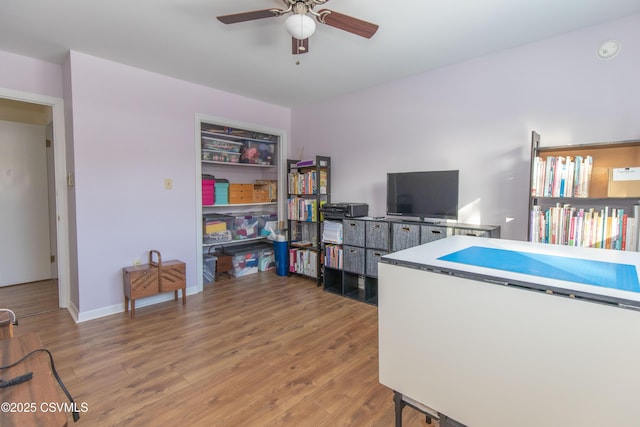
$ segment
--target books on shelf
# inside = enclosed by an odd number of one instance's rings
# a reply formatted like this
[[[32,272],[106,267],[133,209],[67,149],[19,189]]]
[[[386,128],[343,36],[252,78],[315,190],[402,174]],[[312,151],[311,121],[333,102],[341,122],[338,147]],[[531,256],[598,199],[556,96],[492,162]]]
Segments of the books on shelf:
[[[325,266],[337,269],[343,269],[343,250],[342,246],[343,240],[343,225],[341,221],[335,221],[325,220],[323,221],[322,236],[322,240],[325,244],[324,249],[324,264]]]
[[[534,206],[531,212],[531,222],[530,239],[534,242],[574,246],[601,248],[630,251],[638,251],[638,220],[640,213],[640,205],[634,205],[634,212],[630,214],[622,209],[604,207],[599,209],[593,208],[577,208],[570,205],[559,203],[555,206],[544,209],[539,206]]]
[[[312,171],[300,172],[289,172],[288,177],[288,188],[290,194],[327,194],[327,170],[320,170],[319,173],[313,169]]]
[[[533,163],[531,197],[575,197],[584,198],[589,197],[589,188],[593,166],[593,159],[590,155],[584,156],[579,155],[575,156],[548,156],[544,158],[536,156]]]
[[[329,244],[325,245],[324,256],[324,262],[325,266],[332,268],[339,269],[343,269],[343,248],[339,245]]]
[[[295,197],[293,198],[289,198],[287,204],[287,209],[288,219],[297,221],[316,222],[319,220],[318,215],[318,200],[299,197]]]
[[[300,248],[289,248],[289,269],[291,273],[302,274],[310,277],[317,278],[318,276],[317,266],[318,258],[318,253],[312,250]]]

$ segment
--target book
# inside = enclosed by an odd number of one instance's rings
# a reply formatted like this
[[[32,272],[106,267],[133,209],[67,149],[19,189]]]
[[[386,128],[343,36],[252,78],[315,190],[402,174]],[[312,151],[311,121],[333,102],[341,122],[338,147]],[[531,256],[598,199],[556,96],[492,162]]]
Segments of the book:
[[[304,167],[315,166],[315,160],[311,159],[312,160],[302,160],[297,162],[296,165],[298,167]]]

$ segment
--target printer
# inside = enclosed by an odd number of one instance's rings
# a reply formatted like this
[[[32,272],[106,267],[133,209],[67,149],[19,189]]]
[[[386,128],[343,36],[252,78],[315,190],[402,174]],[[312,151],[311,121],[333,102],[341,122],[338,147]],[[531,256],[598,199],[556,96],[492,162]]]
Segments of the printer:
[[[368,204],[364,203],[327,203],[322,206],[320,210],[326,219],[338,219],[353,218],[364,217],[368,215]]]

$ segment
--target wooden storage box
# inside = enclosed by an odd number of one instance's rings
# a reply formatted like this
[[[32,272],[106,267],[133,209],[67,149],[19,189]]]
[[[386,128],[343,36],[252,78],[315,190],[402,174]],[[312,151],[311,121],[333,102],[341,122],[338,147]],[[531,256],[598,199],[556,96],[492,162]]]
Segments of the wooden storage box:
[[[141,264],[143,265],[125,267],[123,271],[123,277],[124,293],[127,298],[133,300],[139,298],[157,294],[159,290],[158,275],[158,268],[150,264]]]
[[[253,192],[253,202],[256,203],[269,203],[271,200],[269,196],[269,191],[267,190],[259,189],[255,189]]]
[[[229,274],[233,267],[232,258],[234,258],[230,255],[217,252],[213,254],[217,257],[216,266],[216,273],[220,273],[218,274],[225,273]]]
[[[229,204],[237,204],[254,203],[254,184],[229,184]]]
[[[129,303],[131,306],[131,318],[135,317],[135,300],[144,297],[152,296],[162,292],[174,291],[174,300],[178,301],[178,291],[182,290],[182,304],[186,305],[186,267],[184,262],[177,260],[170,260],[162,263],[160,252],[152,249],[149,253],[149,263],[143,265],[123,267],[123,283],[125,312],[129,311]]]
[[[163,261],[160,268],[160,284],[159,282],[160,292],[164,292],[173,291],[186,288],[186,270],[184,262],[177,260],[171,260],[167,261]]]
[[[268,193],[269,202],[277,201],[277,180],[256,180],[254,188],[257,190],[266,190]]]

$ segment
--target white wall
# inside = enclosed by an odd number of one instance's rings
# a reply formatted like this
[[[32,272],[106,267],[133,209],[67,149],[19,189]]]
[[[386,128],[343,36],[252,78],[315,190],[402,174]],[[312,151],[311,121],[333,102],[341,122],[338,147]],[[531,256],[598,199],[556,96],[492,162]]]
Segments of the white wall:
[[[289,131],[290,125],[290,110],[72,51],[68,63],[72,118],[72,144],[75,184],[73,191],[77,237],[77,279],[79,286],[78,312],[80,321],[122,309],[122,268],[132,264],[134,259],[147,260],[149,249],[160,250],[163,259],[180,259],[187,264],[187,288],[196,286],[197,231],[201,224],[196,218],[196,189],[201,179],[196,176],[195,117],[197,113]],[[164,190],[164,178],[173,179],[173,190]]]
[[[60,65],[45,62],[31,58],[2,51],[0,51],[0,63],[2,72],[0,74],[0,87],[17,91],[25,92],[52,97],[62,98],[62,69]]]
[[[551,145],[619,140],[640,139],[640,14],[632,17],[575,32],[422,74],[322,103],[294,109],[291,153],[297,154],[304,147],[304,157],[322,153],[332,157],[332,201],[369,202],[371,215],[385,215],[386,172],[420,170],[460,169],[460,221],[465,222],[501,225],[503,238],[527,239],[530,134],[533,129],[542,134],[542,145]],[[597,60],[595,52],[602,42],[612,38],[620,40],[623,47],[618,57],[609,61]],[[415,52],[426,56],[430,52]]]

